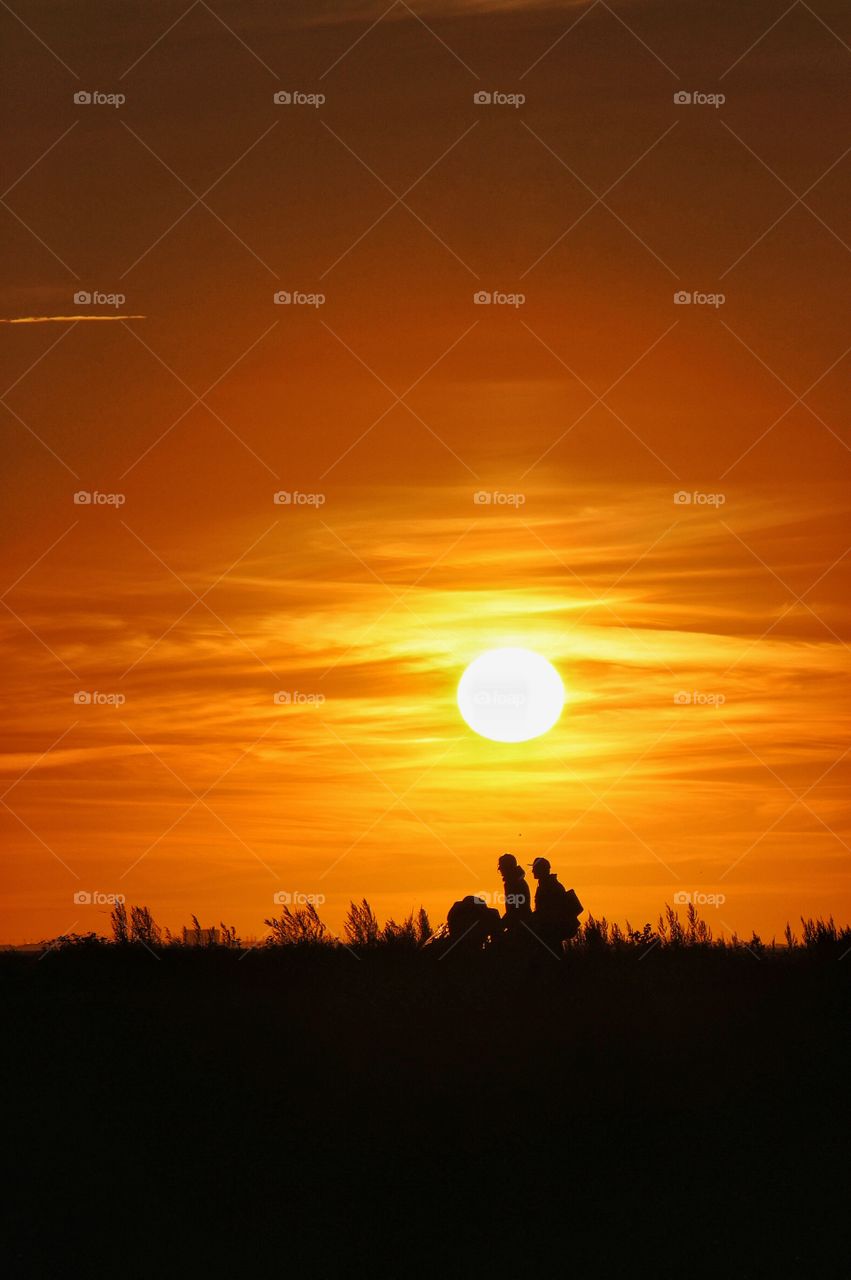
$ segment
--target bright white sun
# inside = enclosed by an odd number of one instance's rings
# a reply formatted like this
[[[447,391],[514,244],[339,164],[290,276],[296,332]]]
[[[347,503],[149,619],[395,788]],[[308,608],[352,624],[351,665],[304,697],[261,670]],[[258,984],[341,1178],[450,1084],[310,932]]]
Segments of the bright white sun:
[[[457,700],[462,717],[477,734],[494,741],[515,743],[533,739],[549,731],[559,719],[563,707],[565,692],[560,676],[552,664],[539,654],[523,648],[508,647],[486,651],[468,666],[459,682]]]

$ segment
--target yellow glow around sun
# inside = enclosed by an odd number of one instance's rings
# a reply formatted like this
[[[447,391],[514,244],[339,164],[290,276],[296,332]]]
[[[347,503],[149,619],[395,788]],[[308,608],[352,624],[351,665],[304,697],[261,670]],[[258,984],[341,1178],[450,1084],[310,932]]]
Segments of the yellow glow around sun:
[[[539,654],[527,649],[510,647],[490,650],[477,657],[466,669],[459,683],[457,694],[458,707],[466,723],[480,736],[499,742],[518,743],[538,737],[550,730],[558,721],[564,704],[565,692],[560,676],[552,664]]]

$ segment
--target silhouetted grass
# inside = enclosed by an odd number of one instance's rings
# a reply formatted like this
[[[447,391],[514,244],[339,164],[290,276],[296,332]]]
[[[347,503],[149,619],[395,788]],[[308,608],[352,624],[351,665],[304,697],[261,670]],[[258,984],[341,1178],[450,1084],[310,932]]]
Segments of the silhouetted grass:
[[[800,938],[787,922],[782,940],[765,942],[754,932],[748,940],[733,933],[730,938],[714,937],[712,928],[691,903],[686,907],[684,919],[673,906],[666,904],[654,927],[649,921],[640,928],[608,921],[606,917],[586,916],[575,939],[565,946],[565,954],[643,954],[651,951],[674,952],[685,948],[722,953],[746,952],[756,957],[814,953],[837,958],[851,951],[851,926],[838,926],[831,915],[827,920],[801,917]],[[284,905],[280,915],[263,920],[269,932],[257,946],[269,949],[288,947],[344,949],[355,953],[381,951],[419,951],[430,941],[440,937],[446,926],[434,931],[423,907],[399,923],[390,918],[383,926],[366,898],[350,903],[340,939],[322,921],[314,904],[293,908]],[[224,925],[202,927],[196,915],[179,938],[158,926],[149,908],[116,904],[111,913],[112,939],[94,933],[61,935],[42,944],[44,950],[86,949],[137,946],[154,952],[179,948],[245,952],[245,947],[234,926]]]

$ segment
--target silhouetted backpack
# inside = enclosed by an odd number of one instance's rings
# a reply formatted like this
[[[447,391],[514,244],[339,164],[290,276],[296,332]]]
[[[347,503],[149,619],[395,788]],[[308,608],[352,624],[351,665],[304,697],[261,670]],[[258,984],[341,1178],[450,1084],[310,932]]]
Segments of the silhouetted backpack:
[[[561,937],[573,939],[579,931],[579,915],[585,910],[573,888],[567,889],[558,881],[557,876],[552,874],[546,886],[547,901],[546,910],[546,918],[563,930]]]
[[[579,915],[585,910],[573,888],[566,890],[564,902],[565,920],[568,931],[565,936],[569,938],[576,936],[580,929]]]

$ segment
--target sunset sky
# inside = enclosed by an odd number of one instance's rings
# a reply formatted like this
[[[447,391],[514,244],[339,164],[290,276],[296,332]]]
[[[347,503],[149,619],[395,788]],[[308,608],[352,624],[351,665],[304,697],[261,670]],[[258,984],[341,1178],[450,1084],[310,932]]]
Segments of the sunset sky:
[[[841,4],[680,0],[531,4],[516,0],[165,3],[21,0],[0,9],[5,65],[4,263],[0,317],[42,323],[0,324],[5,449],[3,600],[4,677],[2,942],[108,929],[108,907],[74,902],[77,893],[123,894],[176,931],[195,914],[261,936],[277,892],[323,895],[322,917],[338,930],[348,901],[367,896],[383,919],[425,904],[436,920],[463,894],[496,890],[498,854],[545,855],[593,914],[643,925],[681,892],[725,895],[704,912],[716,933],[778,935],[801,914],[851,916],[849,681],[849,111],[851,20]],[[459,717],[454,690],[467,663],[502,644],[537,649],[560,669],[568,699],[557,728],[530,743],[503,746],[475,736]],[[520,305],[475,303],[478,291],[524,297]],[[278,93],[326,96],[324,102],[274,102]],[[477,93],[525,95],[525,101],[474,102]],[[114,296],[112,303],[75,304],[78,291]],[[124,95],[124,103],[74,101],[77,94]],[[276,292],[325,299],[276,305]],[[114,500],[74,503],[80,491]]]

